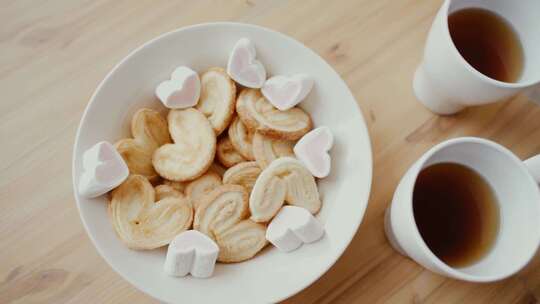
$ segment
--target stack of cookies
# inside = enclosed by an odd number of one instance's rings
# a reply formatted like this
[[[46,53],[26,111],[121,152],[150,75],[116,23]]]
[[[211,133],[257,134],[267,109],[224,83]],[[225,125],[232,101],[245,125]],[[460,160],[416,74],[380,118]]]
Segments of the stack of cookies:
[[[194,107],[170,110],[165,120],[159,112],[149,109],[140,109],[132,118],[132,138],[119,140],[115,146],[131,171],[128,179],[112,192],[111,203],[109,209],[115,230],[128,247],[135,249],[153,249],[167,244],[179,233],[192,228],[204,233],[216,242],[220,248],[218,262],[238,262],[251,258],[266,245],[266,225],[275,215],[284,203],[303,207],[313,213],[319,212],[321,204],[314,177],[294,156],[293,148],[296,141],[313,128],[310,116],[300,108],[294,107],[285,111],[280,111],[270,104],[258,89],[244,88],[237,94],[237,85],[222,68],[212,68],[201,75],[201,92],[199,101]]]
[[[178,266],[179,261],[168,260],[186,253],[197,243],[209,250],[206,254],[212,256],[220,262],[238,262],[253,258],[269,241],[281,249],[292,250],[304,242],[311,242],[321,237],[323,229],[313,216],[322,208],[315,177],[325,177],[331,168],[327,152],[333,142],[328,130],[320,128],[310,132],[313,126],[311,116],[296,105],[311,91],[313,81],[305,75],[277,76],[267,80],[264,68],[255,58],[254,49],[248,40],[240,40],[231,54],[226,70],[215,66],[200,75],[187,67],[179,67],[156,90],[156,95],[169,110],[165,118],[159,111],[145,108],[137,111],[131,121],[131,138],[120,139],[114,146],[116,151],[105,142],[97,144],[94,168],[88,161],[86,182],[80,185],[81,193],[99,194],[100,185],[103,193],[115,187],[110,196],[109,211],[113,226],[120,239],[131,249],[149,250],[170,244],[166,272],[175,275],[188,273],[192,267],[188,265]],[[124,160],[118,167],[118,178],[102,179],[100,175],[107,175],[107,163],[117,159]],[[268,225],[286,203],[298,209],[283,210],[279,220],[267,231]],[[195,273],[211,275],[210,265]],[[290,233],[292,225],[298,229],[298,237]],[[100,182],[109,180],[116,184],[101,185]],[[313,150],[322,150],[320,155],[312,154]],[[188,230],[197,230],[193,233],[180,235]],[[110,150],[119,155],[116,159]],[[297,218],[299,223],[291,224]]]

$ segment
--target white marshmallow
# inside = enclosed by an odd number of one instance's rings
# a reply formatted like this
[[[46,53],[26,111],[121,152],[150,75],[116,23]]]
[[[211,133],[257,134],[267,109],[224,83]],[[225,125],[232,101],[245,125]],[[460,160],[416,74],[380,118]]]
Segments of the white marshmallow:
[[[203,278],[207,278],[212,276],[219,250],[218,246],[214,241],[204,234],[196,230],[188,230],[176,236],[169,245],[164,266],[165,273],[172,276],[184,276],[191,272],[192,277]]]
[[[294,250],[301,246],[304,243],[311,243],[320,239],[324,233],[324,229],[320,222],[307,210],[303,208],[295,206],[284,206],[269,224],[266,233],[266,239],[281,251],[289,252]]]
[[[328,127],[323,126],[315,129],[306,134],[298,141],[293,149],[296,156],[315,177],[321,178],[325,177],[330,173],[331,165],[331,159],[328,152],[331,148],[333,144],[333,135]]]
[[[313,78],[305,74],[297,74],[290,76],[284,76],[280,75],[269,78],[265,83],[261,90],[262,93],[271,104],[278,109],[284,111],[293,107],[302,101],[308,95],[312,88],[314,83]]]
[[[256,51],[252,42],[246,38],[241,38],[235,45],[229,57],[227,67],[227,72],[231,78],[243,86],[251,88],[261,88],[266,80],[266,70],[260,61],[256,60]]]
[[[156,95],[167,108],[178,109],[191,107],[196,105],[200,97],[201,85],[200,79],[197,73],[188,67],[180,66],[174,70],[171,76],[171,79],[163,82],[158,85],[155,91]]]
[[[84,152],[82,161],[83,171],[79,181],[78,191],[81,196],[91,198],[99,196],[106,193],[121,184],[129,176],[129,170],[124,160],[114,147],[105,140],[96,144]]]

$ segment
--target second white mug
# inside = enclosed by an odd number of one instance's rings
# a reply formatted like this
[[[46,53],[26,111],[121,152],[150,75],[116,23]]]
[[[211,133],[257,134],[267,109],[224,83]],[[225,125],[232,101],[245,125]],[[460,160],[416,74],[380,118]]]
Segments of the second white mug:
[[[398,252],[411,258],[424,267],[434,272],[454,278],[468,281],[483,282],[495,281],[508,277],[523,268],[535,254],[540,244],[540,193],[537,183],[540,183],[540,155],[523,162],[507,149],[491,141],[479,138],[464,137],[445,141],[433,147],[411,166],[401,180],[395,192],[391,205],[387,210],[385,218],[385,232],[391,244]],[[447,265],[432,252],[423,239],[416,224],[413,209],[413,194],[418,175],[425,168],[431,165],[450,162],[460,164],[469,167],[482,176],[492,189],[499,207],[499,229],[495,242],[487,254],[476,262],[469,266],[458,268]]]
[[[415,94],[422,104],[435,113],[444,115],[456,113],[468,106],[480,105],[495,102],[509,98],[521,92],[526,92],[533,101],[540,102],[540,20],[539,16],[540,8],[540,1],[532,0],[520,0],[516,1],[498,0],[487,1],[479,0],[445,0],[434,20],[426,41],[423,59],[416,71],[414,76],[413,87]],[[480,8],[488,10],[501,16],[511,24],[517,33],[523,48],[523,71],[518,81],[513,83],[503,82],[490,78],[476,70],[462,57],[452,40],[448,23],[449,14],[465,8]]]

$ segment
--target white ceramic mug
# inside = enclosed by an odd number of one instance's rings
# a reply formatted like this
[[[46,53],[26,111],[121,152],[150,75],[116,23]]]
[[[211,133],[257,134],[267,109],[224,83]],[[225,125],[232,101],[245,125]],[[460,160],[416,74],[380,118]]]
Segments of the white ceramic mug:
[[[387,210],[385,218],[385,230],[387,237],[394,249],[411,258],[424,267],[434,272],[457,279],[478,282],[496,281],[507,277],[522,269],[534,256],[540,244],[540,192],[537,183],[540,183],[540,155],[523,162],[507,149],[500,145],[488,140],[471,137],[464,137],[445,141],[433,147],[411,166],[401,180],[395,192],[391,205]],[[472,265],[461,268],[453,268],[443,262],[430,250],[422,238],[416,225],[413,210],[413,191],[417,177],[422,169],[440,162],[458,163],[473,169],[489,183],[494,192],[499,204],[499,231],[494,245],[484,257]]]
[[[413,87],[416,97],[429,109],[435,113],[444,115],[456,113],[466,107],[485,104],[495,102],[509,98],[520,92],[526,92],[532,100],[540,103],[540,0],[519,0],[515,1],[499,0],[445,0],[434,20],[428,35],[423,59],[416,71],[414,76]],[[518,35],[524,50],[524,61],[522,74],[516,83],[502,82],[488,77],[476,70],[462,57],[452,41],[448,25],[448,16],[458,10],[473,7],[484,8],[500,15],[512,24]]]

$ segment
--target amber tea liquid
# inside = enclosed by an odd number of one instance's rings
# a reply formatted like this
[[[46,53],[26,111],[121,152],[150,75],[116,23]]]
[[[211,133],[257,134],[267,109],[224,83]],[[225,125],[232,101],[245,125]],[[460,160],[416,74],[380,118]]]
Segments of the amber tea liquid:
[[[488,253],[495,242],[499,229],[499,210],[496,198],[489,184],[475,171],[463,165],[454,163],[440,163],[426,167],[420,172],[415,185],[413,195],[413,209],[415,222],[424,241],[431,251],[441,260],[451,267],[466,267],[478,261]]]
[[[524,61],[523,49],[518,35],[509,22],[499,15],[484,9],[476,8],[467,8],[452,13],[448,18],[448,24],[452,40],[455,46],[463,58],[473,67],[481,73],[493,79],[504,82],[518,82],[522,73]]]

